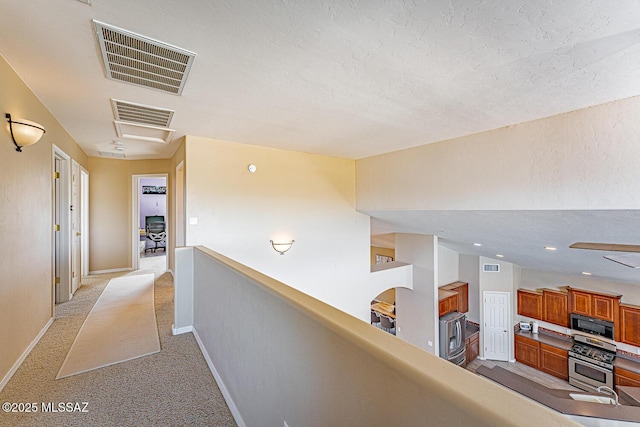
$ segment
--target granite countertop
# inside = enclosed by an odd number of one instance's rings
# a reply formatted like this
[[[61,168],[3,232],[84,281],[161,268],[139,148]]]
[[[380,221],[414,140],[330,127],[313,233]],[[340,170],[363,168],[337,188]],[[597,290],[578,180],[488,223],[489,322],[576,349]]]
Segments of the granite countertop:
[[[565,337],[548,333],[542,332],[535,334],[529,331],[519,331],[514,334],[521,336],[564,350],[568,351],[572,347],[573,343],[573,339],[570,337]]]
[[[636,358],[631,358],[631,357],[618,354],[614,361],[614,366],[623,369],[639,374],[640,374],[640,360]]]
[[[600,395],[600,393],[578,392],[567,390],[551,389],[498,366],[491,368],[482,365],[475,372],[548,407],[564,414],[636,422],[640,422],[640,406],[618,406],[573,400],[569,395],[571,394]]]
[[[468,339],[472,337],[474,335],[479,333],[479,326],[477,326],[471,323],[467,322],[466,323],[465,334],[465,338]]]

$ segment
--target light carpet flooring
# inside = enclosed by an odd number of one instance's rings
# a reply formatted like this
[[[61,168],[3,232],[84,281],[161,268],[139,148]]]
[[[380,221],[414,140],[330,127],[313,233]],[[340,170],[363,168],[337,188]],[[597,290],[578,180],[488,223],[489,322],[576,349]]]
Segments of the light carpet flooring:
[[[90,276],[86,278],[70,302],[56,306],[56,320],[0,393],[0,402],[35,402],[39,408],[42,403],[87,402],[87,413],[0,413],[0,426],[237,426],[206,363],[192,334],[171,336],[171,326],[173,322],[173,281],[170,273],[163,273],[165,257],[152,257],[149,264],[141,260],[141,270],[127,274],[155,273],[155,307],[162,350],[158,353],[58,380],[55,377],[77,333],[94,304],[111,278],[124,276],[122,273]]]

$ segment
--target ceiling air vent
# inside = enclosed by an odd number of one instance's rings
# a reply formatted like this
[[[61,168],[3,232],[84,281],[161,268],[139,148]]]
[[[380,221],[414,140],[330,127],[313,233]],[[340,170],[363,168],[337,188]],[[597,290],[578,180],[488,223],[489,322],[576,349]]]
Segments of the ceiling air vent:
[[[498,273],[500,270],[500,265],[498,264],[483,264],[483,271],[486,272],[491,272]]]
[[[187,77],[195,57],[194,53],[115,27],[93,20],[95,27],[106,71],[107,78],[121,81],[154,89],[178,95],[182,93]]]
[[[161,127],[169,127],[174,113],[174,111],[140,104],[113,99],[111,99],[112,107],[114,114],[114,118],[118,121],[124,121]]]
[[[116,153],[110,152],[98,151],[99,155],[103,157],[123,158],[125,158],[125,154],[123,153]]]

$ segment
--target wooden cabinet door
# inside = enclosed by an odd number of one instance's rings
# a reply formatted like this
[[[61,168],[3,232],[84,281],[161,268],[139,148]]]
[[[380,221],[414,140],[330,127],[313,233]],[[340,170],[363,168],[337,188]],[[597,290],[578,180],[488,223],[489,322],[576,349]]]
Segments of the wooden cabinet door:
[[[614,320],[614,299],[612,298],[594,294],[592,297],[592,313],[593,317],[613,322]]]
[[[467,341],[466,356],[467,364],[471,362],[477,358],[479,354],[479,334],[475,334],[469,339]]]
[[[615,373],[614,377],[616,386],[625,386],[640,387],[640,375],[636,373],[619,368],[615,368]]]
[[[542,308],[543,303],[542,294],[538,292],[527,290],[519,289],[517,293],[518,303],[518,314],[524,316],[542,320],[543,317]]]
[[[564,380],[568,380],[568,351],[563,350],[540,342],[540,369],[549,374],[555,376]]]
[[[447,298],[443,298],[445,299],[440,300],[438,305],[439,311],[439,317],[441,317],[449,313],[449,299]]]
[[[568,307],[568,297],[565,293],[546,290],[543,290],[543,320],[552,323],[569,328]]]
[[[468,312],[468,283],[465,283],[455,288],[458,293],[458,312],[463,313]]]
[[[592,294],[590,293],[571,290],[569,292],[569,300],[572,313],[581,314],[581,315],[590,316],[592,315]]]
[[[640,346],[640,307],[624,305],[620,305],[620,310],[620,340],[625,343],[637,346]]]
[[[518,335],[515,335],[515,356],[517,361],[535,368],[539,368],[539,345],[537,341],[528,339]]]
[[[451,296],[447,299],[449,299],[449,312],[453,312],[458,310],[458,302],[459,298],[457,294],[452,296]]]

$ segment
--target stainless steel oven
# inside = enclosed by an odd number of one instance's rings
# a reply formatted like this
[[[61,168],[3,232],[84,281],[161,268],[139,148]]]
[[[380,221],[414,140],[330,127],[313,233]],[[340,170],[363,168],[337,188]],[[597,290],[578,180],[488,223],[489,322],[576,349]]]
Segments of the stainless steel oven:
[[[585,391],[594,391],[601,386],[607,386],[613,389],[614,385],[613,370],[608,368],[604,368],[597,365],[592,364],[588,362],[570,357],[569,360],[569,383]]]
[[[616,347],[613,343],[591,336],[576,334],[574,338],[575,343],[569,351],[569,360],[568,364],[569,376],[569,383],[585,391],[594,391],[601,386],[606,386],[613,389],[614,383],[613,363],[616,355]]]

